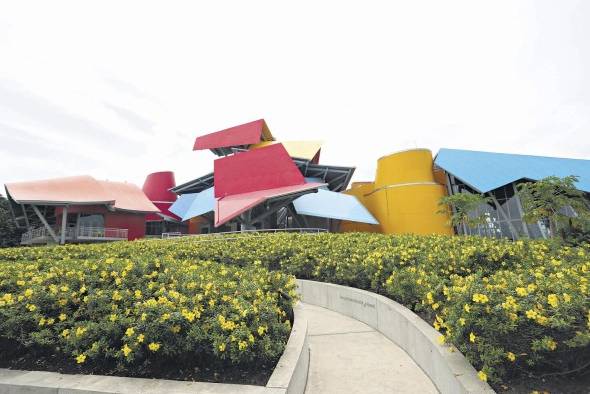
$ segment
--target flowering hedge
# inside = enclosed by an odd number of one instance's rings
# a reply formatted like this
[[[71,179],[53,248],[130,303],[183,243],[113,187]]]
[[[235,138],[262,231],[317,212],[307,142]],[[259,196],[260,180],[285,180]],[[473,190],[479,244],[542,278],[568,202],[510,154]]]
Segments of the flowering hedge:
[[[170,255],[161,255],[153,249],[144,248],[142,243],[102,245],[8,249],[0,251],[0,339],[14,342],[28,351],[53,353],[69,359],[71,363],[101,365],[118,364],[119,369],[145,368],[146,364],[160,360],[185,360],[218,361],[228,364],[275,360],[282,354],[290,329],[288,314],[292,305],[288,295],[295,295],[294,278],[279,272],[271,272],[258,265],[241,268],[209,261],[178,259]],[[124,258],[117,252],[134,250]],[[84,258],[76,256],[81,251],[91,254]]]
[[[280,287],[292,291],[286,275],[341,284],[370,290],[388,296],[420,314],[440,332],[441,346],[453,345],[463,352],[478,370],[481,379],[495,382],[524,373],[561,373],[584,368],[590,361],[590,245],[557,248],[544,241],[510,241],[473,237],[424,236],[387,236],[375,234],[274,234],[232,236],[230,241],[225,238],[185,239],[42,248],[14,249],[0,252],[4,272],[15,261],[42,261],[44,271],[50,264],[49,255],[58,260],[93,261],[98,255],[123,261],[141,256],[162,256],[168,263],[181,267],[191,261],[214,261],[221,266],[210,263],[212,267],[245,274],[251,270],[282,272]],[[0,296],[4,290],[7,278],[16,278],[18,269],[0,277]],[[260,352],[258,336],[248,351]],[[214,335],[206,342],[218,347],[219,339]],[[126,325],[121,325],[118,332],[123,344]],[[248,325],[250,333],[255,333],[258,328],[256,323]],[[215,309],[209,312],[209,321],[216,320]],[[212,273],[209,281],[216,283],[218,274]],[[174,347],[175,338],[162,347]],[[95,289],[102,288],[102,283],[93,283]],[[236,344],[226,338],[226,344]],[[239,348],[232,350],[239,356]],[[273,327],[283,327],[280,322]],[[205,291],[202,287],[195,294]]]

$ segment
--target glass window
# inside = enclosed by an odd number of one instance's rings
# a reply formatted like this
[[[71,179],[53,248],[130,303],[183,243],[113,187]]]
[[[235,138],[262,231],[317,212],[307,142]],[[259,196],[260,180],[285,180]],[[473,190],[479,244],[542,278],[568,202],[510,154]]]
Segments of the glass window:
[[[93,227],[104,228],[104,218],[102,214],[86,214],[82,213],[80,216],[79,221],[79,226],[82,227]]]

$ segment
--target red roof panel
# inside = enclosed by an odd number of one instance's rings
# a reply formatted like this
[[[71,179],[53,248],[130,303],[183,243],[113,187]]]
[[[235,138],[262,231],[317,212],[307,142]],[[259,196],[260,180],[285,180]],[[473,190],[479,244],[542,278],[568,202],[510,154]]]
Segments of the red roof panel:
[[[193,150],[200,150],[221,148],[255,144],[264,139],[273,139],[263,118],[255,121],[236,126],[216,132],[204,135],[196,138]],[[263,133],[267,135],[263,138]]]
[[[214,177],[215,197],[221,197],[281,187],[302,184],[306,183],[303,176],[285,149],[281,144],[274,144],[267,147],[240,153],[214,160]]]

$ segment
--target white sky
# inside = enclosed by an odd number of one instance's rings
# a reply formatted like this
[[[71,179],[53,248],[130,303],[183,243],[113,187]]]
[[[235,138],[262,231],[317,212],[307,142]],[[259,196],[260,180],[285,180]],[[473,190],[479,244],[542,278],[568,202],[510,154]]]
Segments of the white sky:
[[[435,152],[444,147],[582,158],[590,159],[590,1],[321,1],[256,1],[160,2],[157,8],[146,1],[132,2],[4,1],[0,6],[0,183],[89,173],[99,179],[126,180],[141,185],[148,172],[173,169],[179,184],[212,170],[213,153],[191,150],[196,136],[264,117],[276,138],[286,140],[323,139],[322,163],[357,166],[354,180],[372,180],[378,157],[404,148],[425,147]]]

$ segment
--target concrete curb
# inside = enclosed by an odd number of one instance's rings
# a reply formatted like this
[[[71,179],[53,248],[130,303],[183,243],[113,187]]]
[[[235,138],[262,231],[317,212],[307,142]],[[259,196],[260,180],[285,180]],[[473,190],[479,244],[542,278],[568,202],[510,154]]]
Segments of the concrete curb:
[[[307,335],[307,319],[304,308],[300,303],[294,307],[294,324],[284,352],[277,364],[266,386],[241,385],[200,382],[195,382],[93,375],[69,375],[52,372],[10,370],[0,368],[0,394],[109,394],[113,393],[132,394],[140,393],[145,394],[166,393],[183,394],[187,393],[214,394],[242,393],[249,394],[303,394],[306,384],[309,365],[309,353]]]
[[[489,385],[478,378],[476,370],[472,366],[458,350],[451,352],[449,348],[438,344],[437,339],[440,335],[436,330],[414,313],[400,304],[385,297],[368,291],[327,283],[304,280],[298,280],[299,290],[302,302],[323,307],[356,319],[374,328],[403,349],[418,365],[432,381],[442,394],[450,393],[454,394],[495,393]]]
[[[305,311],[305,306],[299,303],[293,308],[295,317],[291,333],[287,344],[285,350],[265,387],[281,389],[288,394],[303,394],[306,386],[310,359],[308,339],[308,320]]]

